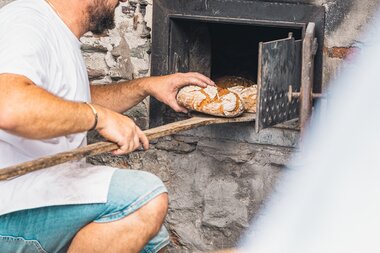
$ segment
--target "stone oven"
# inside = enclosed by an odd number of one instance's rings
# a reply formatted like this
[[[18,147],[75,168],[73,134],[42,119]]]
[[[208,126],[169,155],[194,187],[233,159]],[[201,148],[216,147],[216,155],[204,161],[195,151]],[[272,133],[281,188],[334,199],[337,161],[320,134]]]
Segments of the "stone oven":
[[[153,2],[153,34],[151,71],[154,76],[179,72],[197,71],[215,79],[225,76],[237,76],[246,78],[258,84],[258,96],[257,117],[255,122],[256,131],[298,117],[299,113],[299,98],[288,99],[290,85],[293,92],[300,92],[302,72],[303,59],[305,55],[302,46],[308,25],[313,23],[316,48],[309,49],[317,51],[309,54],[316,53],[313,72],[304,74],[314,81],[314,91],[318,93],[321,89],[322,71],[322,52],[324,32],[324,8],[306,4],[284,2],[217,0],[194,0],[180,1],[158,0]],[[151,126],[164,124],[178,117],[156,100],[152,99],[151,103],[150,122]]]
[[[255,122],[204,127],[183,133],[160,141],[156,144],[154,158],[161,167],[152,170],[166,176],[171,195],[170,209],[167,221],[167,226],[171,233],[173,243],[171,252],[186,252],[186,249],[205,251],[213,249],[233,247],[259,208],[294,149],[298,138],[298,124],[287,124],[255,132],[282,122],[299,117],[300,99],[288,100],[290,85],[294,91],[299,93],[305,66],[304,59],[307,54],[313,55],[312,70],[306,74],[312,84],[313,92],[320,92],[322,88],[322,65],[325,23],[325,9],[321,6],[312,5],[301,1],[205,0],[154,0],[153,7],[151,75],[161,75],[179,72],[195,71],[200,72],[214,79],[224,76],[240,76],[257,83],[259,87],[258,110]],[[185,118],[151,97],[149,115],[150,127],[154,127]],[[304,45],[310,25],[314,28],[311,39],[315,46],[307,49]]]

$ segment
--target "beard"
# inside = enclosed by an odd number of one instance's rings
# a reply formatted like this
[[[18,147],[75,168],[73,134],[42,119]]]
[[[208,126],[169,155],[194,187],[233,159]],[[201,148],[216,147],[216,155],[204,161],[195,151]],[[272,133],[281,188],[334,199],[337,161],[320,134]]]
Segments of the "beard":
[[[99,35],[105,32],[105,30],[111,29],[115,28],[115,9],[110,7],[106,5],[104,0],[97,0],[93,5],[89,6],[88,12],[89,18],[89,31],[90,31],[94,34]]]

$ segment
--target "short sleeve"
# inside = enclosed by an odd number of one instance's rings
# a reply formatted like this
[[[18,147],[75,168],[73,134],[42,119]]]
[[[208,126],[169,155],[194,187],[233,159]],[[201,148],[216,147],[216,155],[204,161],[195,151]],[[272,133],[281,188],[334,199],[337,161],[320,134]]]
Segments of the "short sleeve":
[[[5,73],[10,73],[25,76],[37,85],[42,86],[46,80],[48,63],[49,59],[45,39],[42,32],[39,29],[35,22],[18,22],[14,24],[7,22],[7,24],[0,24],[0,74]]]

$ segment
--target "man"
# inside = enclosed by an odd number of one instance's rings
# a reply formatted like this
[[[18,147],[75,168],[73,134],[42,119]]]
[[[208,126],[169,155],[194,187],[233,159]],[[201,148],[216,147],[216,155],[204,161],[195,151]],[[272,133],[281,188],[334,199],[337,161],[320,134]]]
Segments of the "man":
[[[172,107],[175,111],[182,112],[187,110],[176,103],[175,96],[179,88],[190,84],[202,86],[214,85],[210,79],[198,73],[190,73],[140,79],[122,83],[103,86],[89,86],[85,65],[81,55],[79,38],[88,31],[99,33],[114,26],[114,11],[120,0],[17,0],[0,9],[0,168],[59,152],[70,150],[85,144],[86,130],[95,129],[105,138],[119,145],[116,155],[129,153],[142,145],[146,150],[149,145],[147,138],[131,119],[120,114],[143,100],[146,96],[151,95]],[[0,183],[0,252],[141,252],[158,252],[168,243],[168,235],[162,226],[167,210],[168,198],[165,187],[158,178],[145,172],[122,170],[89,165],[82,162],[77,162],[39,171]]]

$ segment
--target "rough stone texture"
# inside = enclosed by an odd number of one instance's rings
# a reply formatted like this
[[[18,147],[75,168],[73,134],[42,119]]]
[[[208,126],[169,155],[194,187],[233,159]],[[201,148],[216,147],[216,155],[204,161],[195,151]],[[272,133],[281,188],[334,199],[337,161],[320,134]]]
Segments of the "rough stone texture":
[[[345,47],[349,47],[360,41],[360,37],[358,37],[371,19],[376,10],[379,5],[379,1],[369,0],[328,0],[321,3],[326,9],[326,37],[325,46],[330,48],[338,46]]]
[[[172,240],[170,252],[190,252],[226,248],[236,245],[240,236],[247,227],[283,169],[289,159],[298,139],[298,131],[276,128],[263,131],[256,135],[252,125],[246,124],[242,129],[232,125],[210,126],[155,141],[149,151],[140,151],[124,156],[115,157],[108,154],[89,158],[92,163],[105,164],[122,168],[150,171],[160,177],[168,187],[170,195],[170,208],[166,224],[170,231]],[[129,0],[116,10],[116,28],[101,36],[94,36],[89,33],[81,38],[83,51],[91,80],[94,84],[122,81],[149,75],[150,28],[152,23],[152,0]],[[359,47],[366,43],[360,38],[361,31],[367,24],[379,4],[379,0],[278,0],[278,2],[305,3],[324,6],[326,10],[326,34],[324,48],[324,82],[326,87],[329,80],[339,73],[339,67],[351,49]],[[143,129],[148,126],[148,103],[145,101],[128,113]],[[100,140],[99,136],[93,132],[89,134],[90,141]],[[13,0],[0,0],[1,7]]]
[[[169,190],[170,196],[170,209],[166,224],[170,228],[173,244],[170,251],[175,252],[187,249],[204,251],[219,248],[226,248],[235,246],[241,234],[249,225],[252,218],[262,203],[264,198],[270,191],[272,186],[291,153],[293,149],[270,146],[259,145],[219,139],[181,135],[160,139],[148,152],[136,152],[125,157],[103,156],[91,157],[92,163],[109,164],[114,166],[148,170],[159,176],[165,183]]]
[[[328,52],[336,48],[359,48],[366,43],[361,36],[364,30],[367,26],[379,6],[380,1],[376,0],[314,0],[315,4],[324,6],[326,10],[326,30],[324,46],[324,71],[323,85],[326,90],[328,86],[329,81],[340,73],[339,68],[344,59],[337,60],[336,57],[331,57]]]
[[[152,5],[151,1],[139,0],[141,1],[129,1],[125,3],[120,3],[120,5],[116,10],[115,18],[116,24],[116,28],[107,32],[100,36],[94,36],[90,33],[85,34],[81,39],[83,54],[86,62],[90,80],[94,85],[129,80],[150,75],[150,29],[147,24],[151,24],[152,12]],[[136,120],[138,125],[145,130],[148,126],[148,100],[146,100],[125,114]]]

